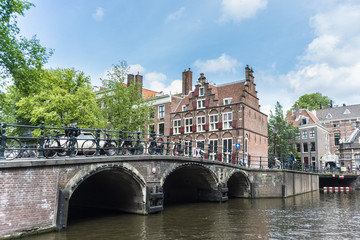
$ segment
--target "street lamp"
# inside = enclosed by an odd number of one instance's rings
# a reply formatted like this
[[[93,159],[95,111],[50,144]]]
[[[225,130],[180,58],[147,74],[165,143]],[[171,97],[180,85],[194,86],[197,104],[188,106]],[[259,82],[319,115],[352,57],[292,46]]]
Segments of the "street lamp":
[[[275,125],[273,130],[274,138],[274,142],[273,157],[273,165],[274,167],[276,163],[275,159],[276,149],[276,140],[277,132],[277,128]]]

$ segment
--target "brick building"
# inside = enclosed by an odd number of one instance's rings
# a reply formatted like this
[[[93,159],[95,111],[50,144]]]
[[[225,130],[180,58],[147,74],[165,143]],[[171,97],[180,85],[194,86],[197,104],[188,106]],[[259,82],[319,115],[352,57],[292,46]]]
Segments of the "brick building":
[[[245,69],[245,80],[216,86],[208,83],[205,76],[201,73],[193,91],[192,78],[192,73],[190,69],[182,73],[182,94],[176,95],[168,95],[158,96],[154,98],[155,114],[155,122],[154,129],[159,134],[169,134],[176,140],[181,139],[187,144],[192,141],[194,147],[205,148],[210,145],[212,153],[209,158],[229,162],[232,154],[238,151],[241,159],[243,155],[246,160],[249,155],[267,157],[268,152],[267,125],[267,116],[261,112],[252,70],[247,66]],[[228,154],[222,155],[215,155],[215,148],[219,152],[225,152]],[[235,143],[241,143],[241,148],[235,149]]]
[[[310,167],[314,169],[321,169],[325,164],[324,159],[330,152],[330,130],[322,126],[318,118],[311,112],[306,109],[299,109],[297,106],[296,110],[292,111],[286,116],[286,120],[293,123],[294,126],[299,128],[297,139],[296,148],[301,158],[301,162],[306,168]]]

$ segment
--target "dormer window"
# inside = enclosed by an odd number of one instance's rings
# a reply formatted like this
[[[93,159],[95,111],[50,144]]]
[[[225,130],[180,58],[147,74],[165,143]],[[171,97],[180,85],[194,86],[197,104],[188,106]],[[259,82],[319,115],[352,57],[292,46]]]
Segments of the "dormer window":
[[[231,102],[232,98],[225,98],[224,100],[223,98],[223,103],[224,105],[228,105],[232,103]]]
[[[199,96],[204,96],[204,89],[205,88],[201,87],[199,89]]]
[[[182,105],[182,111],[186,111],[187,109],[186,105]]]
[[[329,112],[326,117],[328,119],[332,118],[332,116]]]
[[[309,120],[309,118],[305,118],[307,117],[301,119],[301,125],[305,125],[308,124]]]
[[[351,114],[350,110],[348,109],[346,109],[343,114]]]

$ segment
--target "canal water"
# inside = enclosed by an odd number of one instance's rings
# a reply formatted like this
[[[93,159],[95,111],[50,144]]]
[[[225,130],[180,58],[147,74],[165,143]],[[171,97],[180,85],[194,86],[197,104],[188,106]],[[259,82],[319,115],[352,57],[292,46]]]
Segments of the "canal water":
[[[198,203],[166,206],[163,212],[154,215],[142,216],[130,214],[118,214],[108,213],[104,215],[89,216],[69,221],[66,231],[45,234],[29,237],[25,239],[56,240],[102,239],[146,240],[179,239],[203,239],[210,240],[249,239],[360,239],[360,191],[353,191],[349,193],[328,193],[314,192],[284,199],[231,199],[225,203]]]

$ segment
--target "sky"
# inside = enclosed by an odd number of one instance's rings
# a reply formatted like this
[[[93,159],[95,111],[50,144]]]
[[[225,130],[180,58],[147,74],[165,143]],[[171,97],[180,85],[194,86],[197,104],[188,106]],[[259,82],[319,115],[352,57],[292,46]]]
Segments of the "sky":
[[[318,92],[332,99],[335,105],[347,105],[360,104],[360,0],[180,0],[176,1],[158,0],[66,0],[59,1],[49,0],[32,0],[35,6],[25,12],[24,17],[18,17],[18,25],[21,30],[20,34],[27,37],[37,36],[42,45],[54,51],[45,68],[73,68],[83,72],[91,77],[92,85],[101,86],[100,78],[104,78],[113,65],[125,60],[129,66],[131,73],[144,75],[144,88],[169,93],[181,92],[181,80],[183,71],[190,68],[193,72],[193,86],[202,72],[209,82],[217,85],[245,79],[245,68],[248,64],[253,70],[262,112],[269,114],[278,100],[286,112],[301,95]]]

